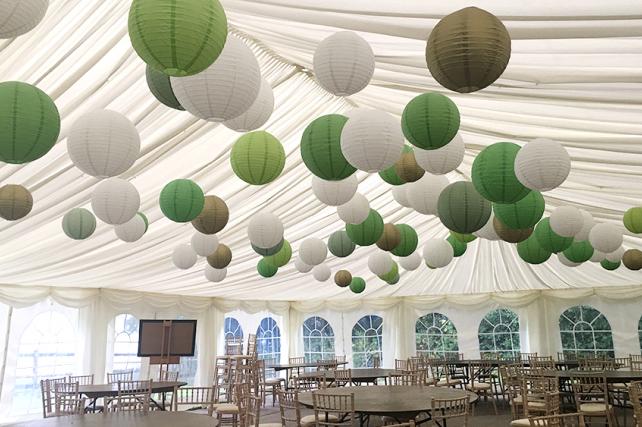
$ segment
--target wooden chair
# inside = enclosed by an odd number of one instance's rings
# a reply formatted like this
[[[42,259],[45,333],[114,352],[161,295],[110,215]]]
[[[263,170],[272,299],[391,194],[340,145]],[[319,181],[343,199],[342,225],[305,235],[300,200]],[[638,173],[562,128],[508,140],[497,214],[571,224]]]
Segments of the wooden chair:
[[[117,383],[120,381],[133,381],[133,370],[124,370],[122,371],[115,371],[107,374],[107,384],[113,384]]]
[[[249,334],[248,337],[248,341],[246,351],[247,349],[246,354],[253,357],[256,357],[257,353],[257,339],[256,334]]]
[[[356,420],[354,406],[354,394],[332,394],[324,390],[312,393],[315,422],[317,427],[356,426]]]
[[[259,396],[261,398],[263,407],[266,403],[266,397],[269,392],[272,396],[272,406],[275,406],[276,402],[277,394],[278,389],[285,386],[285,379],[278,377],[274,377],[268,378],[266,372],[265,360],[256,360],[256,369],[258,378]]]
[[[408,361],[404,359],[395,359],[395,370],[401,371],[404,370],[408,370]]]
[[[354,385],[352,381],[352,369],[336,369],[333,371],[334,375],[334,381],[333,385],[337,387],[350,386]]]
[[[638,425],[642,422],[642,381],[635,381],[630,383],[628,389],[629,399],[631,403],[633,409],[634,417]]]
[[[529,366],[533,368],[540,368],[554,370],[556,369],[556,364],[552,356],[530,356],[528,359]]]
[[[301,416],[301,406],[298,400],[298,390],[284,390],[280,389],[276,392],[278,393],[279,408],[282,426],[292,426],[311,427],[315,425],[315,419],[314,415],[308,415],[304,417]]]
[[[524,402],[523,406],[525,411],[524,418],[511,421],[510,426],[513,427],[529,427],[530,425],[531,412],[535,412],[538,416],[547,416],[559,414],[560,410],[560,396],[558,391],[542,391],[540,392],[532,390],[524,394]]]
[[[299,391],[307,391],[318,390],[327,388],[328,380],[327,382],[326,373],[322,371],[313,376],[306,376],[294,377],[293,382],[293,388]]]
[[[523,377],[522,373],[523,369],[521,364],[517,364],[500,366],[500,376],[503,389],[503,393],[507,400],[511,409],[511,415],[513,420],[519,418],[521,412],[521,408],[523,404],[522,390],[523,384]]]
[[[523,363],[527,363],[529,362],[529,358],[538,356],[538,353],[536,352],[529,352],[531,353],[525,352],[521,352],[520,354],[520,358],[522,362]]]
[[[54,392],[55,408],[54,412],[56,417],[72,415],[80,415],[84,414],[85,404],[85,399],[81,397],[78,390],[80,385],[76,382],[71,383],[65,382],[66,383],[59,382],[54,384]]]
[[[177,371],[168,371],[161,369],[159,371],[159,377],[158,381],[163,382],[177,382],[179,377],[179,372]]]
[[[68,382],[71,383],[77,383],[80,385],[93,385],[94,383],[94,376],[95,375],[91,374],[90,375],[72,376],[68,376]]]
[[[113,412],[141,412],[146,414],[150,411],[150,407],[152,388],[152,380],[137,380],[133,381],[118,381],[118,391],[117,398],[110,405],[106,405],[107,410]]]
[[[59,378],[44,379],[40,381],[43,414],[43,418],[47,418],[55,416],[55,397],[54,392],[56,384],[66,382],[66,378],[63,377]]]
[[[455,379],[450,376],[451,372],[447,363],[442,361],[439,363],[433,363],[430,365],[433,378],[437,379],[436,386],[440,387],[444,387],[463,388],[463,381],[460,379]]]
[[[485,400],[491,398],[495,414],[498,415],[495,396],[492,389],[493,385],[491,382],[484,381],[484,379],[491,379],[493,368],[491,361],[483,361],[469,364],[469,377],[470,381],[465,388],[470,391],[484,397]]]
[[[214,404],[214,413],[220,425],[230,425],[233,427],[237,427],[240,420],[241,422],[241,427],[244,427],[242,423],[244,421],[239,419],[244,416],[243,412],[244,410],[245,400],[249,394],[249,384],[242,384],[238,383],[233,386],[234,391],[231,393],[233,402],[219,403],[218,402]]]
[[[319,371],[325,371],[334,370],[338,369],[338,361],[335,359],[330,359],[326,360],[317,360],[316,363],[316,370]]]
[[[335,359],[337,363],[341,363],[346,362],[346,356],[344,355],[335,355]]]
[[[243,355],[243,343],[242,339],[233,338],[229,338],[225,340],[225,355]]]
[[[468,419],[470,402],[468,396],[458,399],[431,399],[431,418],[429,426],[443,426],[449,420],[455,418],[463,418],[461,425],[463,427],[468,427]]]
[[[605,417],[608,425],[612,427],[616,425],[614,410],[613,406],[610,402],[607,380],[603,372],[594,371],[583,373],[575,373],[570,378],[571,384],[573,391],[578,412],[582,413],[586,417]]]
[[[573,413],[571,414],[561,414],[546,416],[529,418],[530,426],[533,427],[585,427],[584,415],[580,413]]]
[[[580,360],[578,365],[580,370],[591,371],[612,371],[616,369],[615,361],[611,359],[593,358],[586,358]]]
[[[187,411],[194,411],[205,412],[210,416],[213,414],[215,401],[215,394],[214,387],[181,387],[176,390],[173,402],[174,411],[178,411],[181,408],[187,406]]]
[[[400,386],[416,386],[423,385],[425,382],[424,375],[426,374],[422,371],[400,371],[393,373],[389,374],[386,381],[387,385]]]

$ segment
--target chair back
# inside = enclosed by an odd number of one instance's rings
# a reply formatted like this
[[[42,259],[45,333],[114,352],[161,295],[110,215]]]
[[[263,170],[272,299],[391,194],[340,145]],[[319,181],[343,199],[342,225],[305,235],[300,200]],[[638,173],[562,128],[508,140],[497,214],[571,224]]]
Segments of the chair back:
[[[278,389],[277,392],[282,426],[301,426],[301,408],[298,399],[298,390],[288,390]]]
[[[389,374],[387,383],[388,385],[409,386],[414,386],[423,385],[425,382],[425,371],[414,371],[404,370]]]
[[[43,412],[43,418],[51,417],[55,415],[55,397],[54,392],[55,388],[55,384],[62,383],[66,382],[66,378],[62,377],[63,378],[56,378],[44,379],[40,381],[42,402]]]
[[[337,363],[341,363],[346,362],[346,356],[344,355],[335,355],[335,360]]]
[[[560,413],[560,396],[558,382],[557,378],[547,377],[525,376],[521,392],[525,415],[529,417],[529,409],[536,408],[539,415],[551,415]]]
[[[630,360],[635,361],[642,362],[642,354],[630,354],[629,357]]]
[[[248,395],[246,398],[245,408],[244,423],[242,426],[251,427],[259,427],[260,420],[261,400],[258,396]]]
[[[593,371],[592,372],[580,373],[575,373],[570,376],[570,381],[575,398],[576,404],[579,412],[580,405],[587,403],[608,403],[609,401],[607,380],[603,372]]]
[[[355,426],[354,394],[333,394],[327,390],[312,392],[313,402],[313,408],[317,427]],[[328,415],[335,415],[339,421],[330,419]]]
[[[642,371],[642,360],[637,360],[631,359],[630,364],[630,369],[633,371]]]
[[[302,391],[307,391],[323,389],[327,388],[327,380],[325,371],[321,371],[311,376],[298,376],[292,378],[292,383],[295,390]]]
[[[152,380],[137,380],[135,381],[118,381],[118,391],[117,398],[114,405],[109,409],[113,411],[124,412],[141,412],[146,414],[149,410],[152,390]]]
[[[338,366],[338,361],[335,359],[330,359],[326,360],[317,360],[316,363],[316,367],[318,371],[321,370],[321,371],[326,370],[336,370]]]
[[[401,371],[402,370],[407,370],[408,368],[408,361],[404,359],[395,359],[395,370]]]
[[[495,368],[493,366],[491,361],[487,360],[482,360],[484,361],[479,361],[469,364],[469,377],[470,383],[474,390],[475,384],[484,382],[483,380],[491,377]]]
[[[76,382],[71,383],[65,382],[66,383],[59,382],[54,384],[54,390],[55,408],[54,412],[56,417],[71,415],[80,415],[84,413],[84,404],[85,400],[80,395],[78,390],[80,385]]]
[[[159,371],[159,381],[164,382],[176,382],[178,381],[179,373],[178,371],[169,371],[161,369]]]
[[[334,384],[337,386],[353,386],[352,377],[352,369],[336,369],[333,371],[334,375]]]
[[[109,373],[107,373],[107,383],[112,384],[118,383],[120,381],[133,381],[133,370],[125,370],[121,371],[116,371]]]
[[[71,383],[77,383],[80,385],[93,385],[94,383],[94,376],[95,375],[91,374],[90,375],[72,376],[68,376],[68,382]]]
[[[642,381],[634,381],[629,384],[628,389],[629,397],[633,410],[635,419],[639,422],[642,420]]]
[[[436,425],[440,426],[445,424],[449,420],[455,418],[463,418],[461,426],[466,427],[468,426],[469,405],[470,405],[468,396],[457,399],[431,399],[431,411],[432,425]]]
[[[552,356],[530,356],[528,359],[529,366],[533,368],[539,368],[550,369],[554,370],[556,368],[556,364]]]
[[[290,365],[300,365],[305,364],[305,357],[290,357],[288,360]]]
[[[520,355],[521,360],[524,364],[525,363],[529,362],[529,358],[532,357],[537,357],[539,353],[535,352],[528,353],[526,352],[521,352]]]
[[[215,372],[215,379],[214,384],[215,394],[214,399],[215,403],[227,403],[231,402],[232,396],[232,384],[231,367],[228,365],[221,365],[217,364]]]
[[[569,414],[560,414],[529,418],[530,424],[531,427],[585,427],[584,417],[582,413],[573,413]]]
[[[611,371],[615,370],[615,361],[611,359],[593,358],[587,358],[579,360],[579,369],[589,371]]]
[[[631,364],[631,358],[629,357],[622,357],[618,358],[614,358],[613,360],[615,365],[615,369],[628,368],[630,368]]]
[[[247,351],[246,354],[250,356],[256,357],[257,353],[257,339],[256,334],[249,334],[248,337]]]
[[[243,355],[243,342],[242,338],[238,339],[233,337],[225,339],[225,355]]]
[[[214,387],[182,387],[176,389],[174,401],[174,410],[177,411],[180,406],[190,406],[190,410],[193,406],[208,408],[208,414],[211,415],[213,410],[215,392]]]

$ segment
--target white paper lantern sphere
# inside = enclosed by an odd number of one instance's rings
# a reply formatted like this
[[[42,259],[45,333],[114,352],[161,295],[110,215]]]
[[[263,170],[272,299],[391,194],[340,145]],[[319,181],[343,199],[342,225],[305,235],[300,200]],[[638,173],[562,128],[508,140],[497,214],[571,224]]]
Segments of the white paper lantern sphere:
[[[341,134],[341,149],[344,156],[349,163],[356,168],[368,172],[377,172],[392,166],[401,156],[404,144],[404,139],[401,127],[400,121],[384,111],[366,109],[357,109],[344,125]]]
[[[296,269],[301,273],[306,273],[310,271],[311,271],[314,266],[309,265],[305,263],[298,257],[297,258],[294,265]]]
[[[208,281],[216,283],[220,282],[226,278],[227,272],[227,268],[219,269],[214,268],[207,264],[205,265],[204,274]]]
[[[594,225],[589,233],[589,241],[595,250],[608,254],[618,249],[622,245],[623,239],[623,234],[620,228],[614,225],[607,223],[600,223],[595,225]]]
[[[117,176],[125,172],[134,164],[140,153],[140,138],[137,130],[133,123],[122,114],[109,110],[95,110],[83,115],[77,119],[71,127],[67,141],[67,149],[70,157],[75,166],[85,173],[100,178]]]
[[[311,179],[313,192],[319,201],[330,206],[338,206],[346,204],[352,199],[356,192],[358,187],[358,180],[355,173],[345,179],[337,181],[326,181],[313,174]]]
[[[94,190],[91,197],[91,204],[94,214],[105,223],[115,225],[124,224],[135,216],[140,207],[140,196],[134,185],[127,181],[119,178],[109,178],[99,183]]]
[[[408,199],[408,194],[407,194],[410,184],[403,184],[405,185],[395,186],[392,189],[392,195],[394,200],[401,206],[410,208],[411,207],[410,203]]]
[[[408,271],[413,271],[417,269],[421,265],[422,257],[418,252],[413,252],[410,256],[398,258],[399,265],[403,268]]]
[[[595,224],[595,221],[592,215],[587,211],[583,209],[579,209],[582,215],[582,227],[579,232],[575,236],[575,241],[584,241],[588,240],[590,231]]]
[[[137,214],[131,219],[125,223],[120,225],[116,225],[114,228],[116,234],[119,239],[126,242],[134,242],[139,240],[144,235],[147,230],[147,225],[145,221],[141,215]]]
[[[259,92],[257,97],[249,109],[239,116],[230,120],[223,122],[224,125],[230,129],[240,132],[246,132],[258,129],[266,123],[270,117],[274,109],[274,96],[272,88],[266,79],[262,78]]]
[[[197,255],[191,247],[187,244],[181,244],[174,249],[172,256],[172,260],[175,266],[180,269],[189,269],[196,263],[197,259]]]
[[[214,234],[204,234],[197,231],[192,235],[191,241],[191,245],[194,251],[200,256],[206,257],[210,255],[215,252],[219,245],[219,241],[218,237]]]
[[[306,265],[316,266],[324,262],[327,256],[327,246],[323,240],[311,237],[304,240],[299,247],[299,257]]]
[[[356,33],[348,31],[340,31],[326,38],[318,45],[313,58],[313,66],[315,75],[320,84],[331,93],[338,96],[346,96],[354,94],[365,88],[369,83],[373,75],[375,67],[375,57],[370,45]]]
[[[45,15],[49,4],[49,0],[0,0],[0,39],[7,39],[16,37],[24,34],[35,28],[41,22]]]
[[[604,258],[611,262],[615,263],[621,261],[623,256],[625,252],[625,249],[621,246],[614,251],[605,254]]]
[[[186,110],[199,118],[216,122],[222,122],[236,118],[247,111],[252,105],[258,96],[261,84],[261,78],[259,65],[253,53],[241,40],[229,34],[223,50],[220,55],[212,65],[200,73],[191,76],[170,78],[172,88],[177,99]]]
[[[561,206],[555,209],[554,209],[550,216],[550,228],[557,234],[564,237],[573,237],[582,230],[583,222],[583,216],[581,212],[578,208],[571,206]]]
[[[497,233],[493,224],[494,217],[494,213],[491,212],[489,219],[485,225],[479,230],[472,233],[474,235],[480,238],[493,241],[501,240]]]
[[[442,175],[434,175],[425,173],[424,176],[417,181],[409,184],[406,193],[408,202],[411,208],[420,213],[425,214],[437,215],[437,206],[440,195],[444,188],[449,185],[448,179]]]
[[[271,248],[280,243],[283,238],[284,228],[280,219],[273,213],[265,211],[262,211],[255,214],[251,219],[248,226],[248,236],[251,243],[260,248],[266,249]]]
[[[595,249],[592,256],[590,259],[591,262],[598,263],[605,259],[606,258],[606,254],[600,251],[596,250]]]
[[[571,261],[562,253],[564,252],[561,252],[557,253],[558,260],[564,265],[568,267],[576,267],[582,264],[580,263]]]
[[[415,158],[419,166],[427,172],[436,175],[441,175],[446,174],[456,169],[462,163],[465,152],[465,144],[459,132],[449,143],[439,149],[431,150],[414,149]]]
[[[379,276],[389,273],[393,266],[393,260],[390,255],[386,252],[376,251],[369,256],[368,261],[368,266],[371,272],[376,275]]]
[[[430,239],[425,243],[423,250],[423,257],[425,261],[430,267],[437,268],[441,268],[447,266],[452,260],[454,256],[453,248],[448,241],[440,239]]]
[[[516,156],[514,166],[516,177],[522,184],[528,188],[539,191],[547,191],[556,188],[564,182],[570,173],[571,165],[570,156],[564,147],[558,142],[542,138],[537,138],[523,146],[518,152]]]
[[[328,280],[329,279],[331,275],[331,271],[329,267],[325,264],[319,264],[321,265],[316,265],[312,270],[313,277],[318,281],[320,282],[324,282]]]
[[[355,193],[353,197],[346,203],[337,207],[337,212],[340,219],[348,224],[359,224],[366,220],[370,212],[370,206],[366,197],[359,193]]]

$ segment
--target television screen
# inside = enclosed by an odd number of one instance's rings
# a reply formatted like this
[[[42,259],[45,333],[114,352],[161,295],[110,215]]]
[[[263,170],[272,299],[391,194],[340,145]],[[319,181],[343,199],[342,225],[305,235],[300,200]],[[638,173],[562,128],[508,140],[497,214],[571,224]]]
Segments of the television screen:
[[[169,356],[194,356],[195,349],[196,327],[196,320],[147,320],[141,319],[139,327],[138,357]],[[164,329],[165,322],[169,322],[169,329]],[[164,341],[165,349],[162,348]]]

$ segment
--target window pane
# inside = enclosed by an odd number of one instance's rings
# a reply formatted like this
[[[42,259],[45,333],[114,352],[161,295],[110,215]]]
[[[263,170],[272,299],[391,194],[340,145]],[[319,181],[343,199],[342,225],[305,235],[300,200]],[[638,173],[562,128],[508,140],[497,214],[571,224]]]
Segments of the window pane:
[[[130,370],[134,370],[134,377],[139,378],[141,363],[141,359],[136,356],[137,352],[139,336],[139,319],[129,314],[119,314],[114,320],[114,326],[113,361],[111,371]]]
[[[419,318],[416,322],[416,347],[418,352],[429,353],[436,353],[444,357],[446,352],[458,352],[457,332],[455,327],[451,320],[445,315],[438,313],[429,313]]]
[[[266,317],[261,321],[256,333],[257,337],[257,353],[259,358],[263,359],[280,360],[280,330],[275,320],[270,317]]]
[[[611,328],[607,318],[597,310],[589,306],[577,306],[568,309],[561,315],[559,320],[562,345],[562,349],[565,354],[570,353],[574,353],[580,356],[586,356],[593,357],[601,354],[606,355],[610,355],[614,354]]]
[[[360,319],[353,328],[352,335],[353,367],[364,367],[373,365],[373,356],[378,358],[382,363],[382,324],[383,320],[380,316],[368,315]]]
[[[304,350],[304,355],[307,361],[326,360],[334,358],[334,333],[329,323],[324,319],[316,315],[305,320],[303,326]]]
[[[517,314],[511,310],[505,308],[501,308],[489,312],[480,323],[478,331],[478,338],[480,345],[480,351],[498,352],[500,355],[514,357],[518,355],[521,351],[519,339],[519,320]]]

